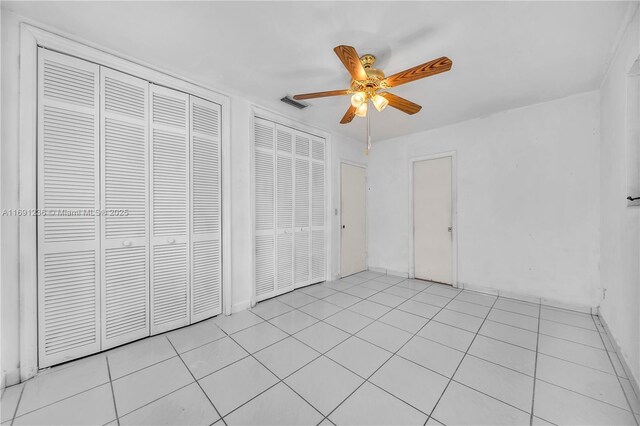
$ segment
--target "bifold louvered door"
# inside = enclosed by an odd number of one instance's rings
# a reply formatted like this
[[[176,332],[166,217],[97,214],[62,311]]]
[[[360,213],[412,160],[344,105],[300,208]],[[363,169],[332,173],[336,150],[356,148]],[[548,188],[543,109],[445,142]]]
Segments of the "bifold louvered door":
[[[100,205],[99,146],[99,67],[94,64],[42,49],[38,49],[38,147],[37,204],[42,214],[37,218],[38,234],[38,315],[39,367],[45,367],[92,353],[100,350],[100,229],[99,217],[96,212]]]
[[[325,280],[325,203],[324,140],[270,121],[256,118],[254,125],[255,268],[256,300],[263,300],[305,285]]]
[[[163,87],[150,85],[151,106],[150,135],[151,219],[151,293],[151,335],[189,324],[189,185],[189,95]]]
[[[103,262],[101,286],[102,350],[149,335],[149,266],[148,219],[148,82],[107,68],[101,68],[101,185],[102,206],[106,213],[103,218],[101,249]]]
[[[191,257],[190,318],[192,323],[221,313],[221,239],[220,146],[220,105],[190,96],[191,180]]]

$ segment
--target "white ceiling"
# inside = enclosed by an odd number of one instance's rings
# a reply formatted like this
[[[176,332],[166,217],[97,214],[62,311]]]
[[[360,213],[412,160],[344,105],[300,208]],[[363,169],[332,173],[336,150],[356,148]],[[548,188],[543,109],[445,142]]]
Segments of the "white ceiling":
[[[629,7],[627,2],[224,2],[3,2],[2,7],[68,33],[217,89],[246,97],[256,103],[324,129],[360,139],[364,138],[365,120],[357,117],[347,126],[338,123],[350,103],[348,96],[311,100],[312,107],[299,111],[278,101],[282,95],[347,88],[350,77],[332,50],[335,45],[350,44],[361,54],[372,53],[379,57],[377,64],[388,75],[444,55],[452,59],[454,68],[449,72],[392,89],[397,94],[422,105],[423,110],[411,117],[389,107],[380,114],[371,108],[371,124],[374,140],[398,136],[598,88]]]

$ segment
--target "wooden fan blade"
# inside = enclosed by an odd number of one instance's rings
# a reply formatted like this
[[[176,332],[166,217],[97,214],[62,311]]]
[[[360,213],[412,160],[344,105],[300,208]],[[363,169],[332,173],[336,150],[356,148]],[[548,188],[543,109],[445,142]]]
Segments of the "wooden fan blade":
[[[352,106],[351,105],[343,117],[340,122],[340,124],[346,124],[351,122],[355,116],[356,110],[356,108]]]
[[[365,80],[368,78],[364,68],[356,51],[354,47],[345,45],[341,45],[334,48],[334,51],[346,68],[354,80]]]
[[[452,66],[452,61],[446,57],[442,57],[417,66],[392,75],[386,78],[384,81],[387,87],[394,87],[420,79],[444,72],[449,71]]]
[[[389,101],[388,105],[406,113],[412,115],[420,111],[422,107],[421,106],[406,99],[393,94],[388,92],[380,93],[378,94],[385,98]]]
[[[314,98],[334,96],[345,95],[349,94],[351,92],[348,90],[335,90],[331,91],[317,92],[313,93],[301,94],[293,96],[293,99],[297,100],[301,100]]]

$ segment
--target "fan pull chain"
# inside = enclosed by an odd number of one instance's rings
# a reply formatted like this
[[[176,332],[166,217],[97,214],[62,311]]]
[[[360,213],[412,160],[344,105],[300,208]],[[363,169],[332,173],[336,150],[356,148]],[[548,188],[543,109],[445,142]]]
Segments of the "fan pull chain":
[[[367,114],[367,134],[366,147],[365,154],[368,155],[371,148],[371,144],[370,127],[370,116],[371,115]]]

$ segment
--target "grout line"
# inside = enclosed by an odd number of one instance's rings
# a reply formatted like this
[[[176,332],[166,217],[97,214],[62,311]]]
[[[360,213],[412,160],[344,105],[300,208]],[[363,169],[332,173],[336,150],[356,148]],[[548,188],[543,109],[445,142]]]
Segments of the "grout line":
[[[538,326],[538,330],[536,340],[535,360],[534,367],[533,386],[532,393],[532,397],[530,417],[530,426],[533,426],[535,398],[536,385],[537,369],[539,349],[540,325],[541,309],[541,305],[539,305]]]
[[[173,344],[167,336],[167,340],[183,364],[186,369],[193,378],[195,382],[203,393],[210,403],[225,426],[227,425],[218,409],[211,400],[208,395],[204,390],[199,382],[189,368],[178,352]],[[185,387],[191,384],[186,385]]]
[[[106,362],[107,366],[107,370],[109,379],[109,383],[112,395],[113,404],[114,406],[114,410],[116,417],[116,421],[118,425],[119,426],[120,426],[120,422],[116,402],[115,394],[113,386],[112,376],[111,376],[109,360],[107,355],[105,355]]]
[[[17,414],[20,403],[22,399],[23,394],[26,386],[26,382],[22,387],[17,403],[10,421],[10,425],[13,425],[14,422]]]

